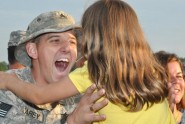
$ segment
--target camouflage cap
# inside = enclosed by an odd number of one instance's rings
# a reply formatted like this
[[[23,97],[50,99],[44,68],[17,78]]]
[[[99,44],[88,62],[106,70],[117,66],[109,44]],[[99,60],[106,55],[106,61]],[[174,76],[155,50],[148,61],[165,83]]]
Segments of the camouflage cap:
[[[10,38],[8,43],[8,47],[15,46],[17,46],[21,39],[25,37],[26,33],[26,32],[22,30],[18,30],[16,31],[12,31],[10,34]]]
[[[48,33],[52,33],[50,32],[57,33],[67,31],[73,29],[79,29],[82,27],[75,25],[75,21],[74,21],[73,17],[62,11],[51,11],[49,12],[43,13],[36,17],[28,26],[26,33],[26,37],[21,40],[21,42],[19,42],[19,46],[16,48],[15,55],[16,59],[21,63],[26,66],[31,66],[31,60],[27,53],[25,48],[25,44],[29,41],[43,34]]]

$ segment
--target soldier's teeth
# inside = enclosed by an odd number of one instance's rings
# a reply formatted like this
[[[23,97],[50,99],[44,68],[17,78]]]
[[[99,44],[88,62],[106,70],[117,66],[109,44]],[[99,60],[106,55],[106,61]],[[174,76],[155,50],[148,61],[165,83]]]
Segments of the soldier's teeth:
[[[69,62],[69,60],[67,59],[62,58],[58,60],[57,61]]]

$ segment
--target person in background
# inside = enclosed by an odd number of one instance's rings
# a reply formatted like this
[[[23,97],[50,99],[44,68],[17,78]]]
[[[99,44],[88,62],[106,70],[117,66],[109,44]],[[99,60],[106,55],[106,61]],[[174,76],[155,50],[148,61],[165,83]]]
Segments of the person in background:
[[[8,51],[8,55],[9,69],[15,69],[24,68],[24,65],[23,65],[17,61],[14,55],[15,50],[17,46],[21,39],[21,38],[25,37],[26,32],[22,30],[18,30],[16,31],[12,31],[10,34],[10,39],[9,39],[7,51]]]
[[[184,113],[185,105],[184,96],[185,84],[183,76],[184,75],[183,64],[177,55],[173,53],[169,53],[164,51],[158,51],[160,52],[156,52],[155,55],[160,64],[164,67],[165,71],[168,76],[169,82],[168,80],[169,92],[169,99],[170,107],[174,115],[175,119],[178,124],[185,124],[185,111]]]
[[[27,29],[25,38],[21,39],[21,41],[17,47],[15,51],[15,56],[17,60],[21,63],[26,66],[24,69],[15,70],[11,70],[11,73],[15,73],[18,78],[26,82],[25,83],[29,84],[33,83],[40,86],[48,85],[62,79],[65,76],[69,73],[76,60],[77,56],[77,49],[78,37],[80,37],[81,27],[75,25],[74,19],[69,15],[62,11],[51,11],[39,15],[29,24]],[[13,124],[24,123],[30,124],[34,123],[41,124],[52,124],[59,123],[63,124],[67,122],[67,118],[69,120],[68,124],[89,124],[94,121],[105,119],[105,116],[99,115],[94,115],[94,112],[83,109],[89,107],[92,103],[97,105],[96,109],[97,111],[107,104],[106,100],[95,103],[104,93],[102,90],[93,94],[92,94],[96,87],[92,85],[87,91],[80,102],[77,108],[75,103],[79,101],[79,97],[77,101],[74,97],[66,102],[60,102],[60,100],[42,105],[36,105],[29,102],[23,100],[11,92],[2,90],[0,92],[0,109],[5,112],[0,114],[0,123],[9,123]],[[66,103],[70,108],[66,110],[60,103]],[[29,89],[29,94],[33,93],[33,91]],[[74,113],[72,111],[75,109]]]

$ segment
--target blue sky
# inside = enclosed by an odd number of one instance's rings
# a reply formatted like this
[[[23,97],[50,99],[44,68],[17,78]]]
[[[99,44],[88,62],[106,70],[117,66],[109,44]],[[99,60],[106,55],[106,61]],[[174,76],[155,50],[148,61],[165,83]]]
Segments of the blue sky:
[[[126,0],[126,2],[132,6],[136,12],[146,37],[151,47],[154,52],[161,50],[177,53],[176,54],[181,57],[185,57],[185,14],[184,16],[185,8],[185,0],[179,0],[175,1],[173,0]],[[55,10],[62,10],[72,15],[75,19],[77,23],[80,23],[81,16],[86,8],[95,0],[0,0],[0,61],[7,61],[7,45],[9,37],[11,31],[20,30],[26,30],[27,26],[35,17],[44,12]]]

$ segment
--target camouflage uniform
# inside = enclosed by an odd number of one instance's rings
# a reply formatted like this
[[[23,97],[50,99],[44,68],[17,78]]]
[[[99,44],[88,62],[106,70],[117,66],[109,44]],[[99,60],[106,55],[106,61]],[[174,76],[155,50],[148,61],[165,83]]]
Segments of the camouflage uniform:
[[[37,106],[32,104],[25,101],[24,101],[11,92],[9,91],[0,90],[0,120],[1,124],[47,124],[55,124],[60,123],[61,118],[64,113],[66,112],[64,108],[63,108],[61,104],[57,103],[43,105],[39,105]],[[34,80],[32,77],[31,70],[29,67],[25,67],[27,68],[16,70],[10,70],[9,73],[15,72],[18,77],[22,80],[26,81],[27,82],[34,82]],[[66,107],[71,109],[66,113],[70,113],[73,110],[76,105],[74,102],[77,100],[71,100],[74,98],[72,98],[62,102],[69,107]]]
[[[64,100],[61,100],[60,103],[65,109],[66,110],[66,114],[70,114],[72,111],[73,113],[73,111],[75,108],[77,104],[78,102],[79,104],[80,99],[82,95],[83,94],[79,94],[77,95],[76,95],[72,97],[68,98]]]

